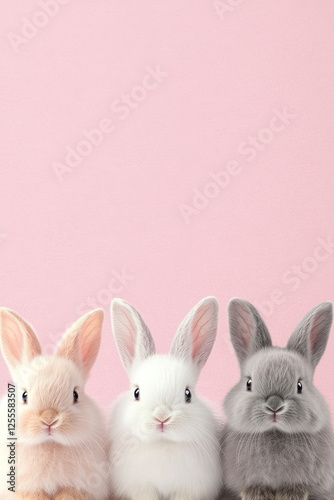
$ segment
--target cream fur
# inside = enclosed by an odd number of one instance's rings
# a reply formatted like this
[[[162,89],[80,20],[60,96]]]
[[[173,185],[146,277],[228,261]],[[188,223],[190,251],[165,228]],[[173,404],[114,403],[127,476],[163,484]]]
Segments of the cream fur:
[[[80,328],[74,327],[73,344],[69,344],[67,335],[67,347],[59,356],[47,357],[23,352],[29,347],[23,334],[22,349],[16,350],[14,362],[10,351],[15,348],[11,343],[11,337],[4,330],[9,321],[1,321],[1,333],[3,352],[12,372],[16,387],[17,408],[16,481],[17,491],[22,499],[34,498],[43,500],[58,494],[61,499],[69,498],[66,489],[76,490],[76,496],[70,498],[100,500],[108,499],[107,477],[109,468],[108,461],[108,443],[103,415],[96,403],[85,394],[85,384],[92,361],[88,359],[90,342],[99,344],[100,328],[100,317],[96,323],[96,331],[92,327],[92,319],[90,314],[89,331],[90,341],[85,343],[86,368],[81,361],[81,336],[86,338],[85,321],[81,320]],[[7,461],[7,398],[3,397],[0,404],[0,499],[5,500],[13,499],[13,493],[8,491],[6,481],[6,474],[9,469]],[[26,390],[28,394],[28,404],[23,404],[22,395]],[[74,388],[79,394],[78,402],[74,403],[73,392]],[[95,350],[92,355],[95,359],[97,353]],[[11,321],[11,329],[16,327]],[[71,352],[71,356],[66,357],[67,352]],[[32,361],[22,363],[23,359]],[[20,335],[19,328],[15,334]]]

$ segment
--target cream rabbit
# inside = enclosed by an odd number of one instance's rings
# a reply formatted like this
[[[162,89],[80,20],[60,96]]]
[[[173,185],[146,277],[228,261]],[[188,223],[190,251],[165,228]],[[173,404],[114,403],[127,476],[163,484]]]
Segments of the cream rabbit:
[[[1,349],[16,386],[17,414],[15,451],[17,476],[15,480],[16,498],[45,500],[49,499],[64,500],[102,500],[108,497],[107,475],[108,469],[106,437],[103,415],[94,401],[85,394],[85,385],[99,350],[103,317],[103,310],[95,310],[78,320],[64,336],[54,357],[46,357],[42,355],[39,341],[31,327],[12,311],[2,308],[0,312],[0,329]],[[9,490],[5,471],[9,471],[7,440],[7,396],[1,401],[0,420],[0,499],[5,500],[13,499],[13,493]]]

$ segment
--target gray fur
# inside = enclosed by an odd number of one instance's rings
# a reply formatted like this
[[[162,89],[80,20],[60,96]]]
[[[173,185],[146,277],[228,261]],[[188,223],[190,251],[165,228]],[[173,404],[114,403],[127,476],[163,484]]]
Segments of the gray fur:
[[[229,307],[229,323],[231,340],[241,365],[249,355],[264,347],[270,347],[272,344],[269,332],[261,317],[255,307],[247,301],[237,298],[230,300]]]
[[[314,369],[325,352],[332,322],[332,302],[325,302],[311,310],[302,320],[294,331],[288,343],[287,348],[298,352],[309,360]]]
[[[334,440],[330,420],[330,410],[325,400],[313,384],[314,369],[325,349],[332,319],[332,308],[330,303],[323,303],[308,314],[293,333],[287,348],[272,347],[267,337],[268,331],[258,312],[249,303],[235,298],[229,305],[231,338],[241,364],[241,379],[226,397],[224,404],[227,420],[222,436],[223,470],[226,487],[245,498],[254,500],[265,491],[269,499],[274,490],[276,499],[305,499],[309,493],[309,500],[334,500]],[[247,378],[252,378],[252,392],[246,389]],[[302,382],[302,394],[298,393],[298,381]],[[254,328],[250,339],[248,333],[253,323]],[[245,325],[242,330],[238,332],[238,325]]]
[[[293,487],[291,488],[286,488],[282,489],[278,492],[271,489],[265,488],[247,488],[242,494],[242,500],[308,500],[309,496],[306,490],[302,487]]]

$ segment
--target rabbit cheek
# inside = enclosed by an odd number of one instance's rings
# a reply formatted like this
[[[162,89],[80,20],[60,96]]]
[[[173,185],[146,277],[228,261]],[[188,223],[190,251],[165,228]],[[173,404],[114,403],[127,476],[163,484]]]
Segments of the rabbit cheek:
[[[18,417],[18,427],[19,435],[23,437],[32,437],[40,434],[43,430],[41,426],[39,417],[34,411],[30,410],[26,410],[20,413]]]
[[[67,416],[63,416],[61,425],[59,428],[59,433],[66,436],[67,435],[68,435],[76,429],[76,427],[73,421],[74,419],[69,415],[65,415]]]

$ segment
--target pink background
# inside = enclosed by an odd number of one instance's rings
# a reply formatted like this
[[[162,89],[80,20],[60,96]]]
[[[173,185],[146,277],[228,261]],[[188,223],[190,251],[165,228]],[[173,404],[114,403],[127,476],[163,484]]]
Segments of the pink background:
[[[106,309],[102,348],[87,390],[106,407],[128,384],[116,351],[110,326],[109,301],[117,295],[131,302],[141,313],[153,332],[159,352],[166,351],[182,318],[204,295],[216,295],[221,305],[218,339],[199,384],[200,392],[219,404],[238,376],[238,366],[228,338],[227,303],[232,296],[240,296],[258,305],[277,345],[285,345],[291,331],[310,308],[325,300],[334,300],[334,245],[320,249],[319,240],[334,241],[333,161],[334,89],[333,45],[334,5],[332,0],[307,0],[207,1],[105,0],[91,2],[68,0],[2,2],[0,47],[2,58],[0,83],[2,100],[0,209],[1,305],[12,308],[33,324],[48,354],[66,327],[95,305]],[[317,384],[334,407],[334,332],[317,373]],[[57,174],[57,162],[64,165],[68,147],[82,152],[76,158],[77,166]],[[95,145],[85,144],[83,131],[99,127],[109,130],[95,136]],[[9,374],[1,358],[1,390],[4,394]],[[210,175],[218,171],[223,180],[218,186]],[[120,101],[130,94],[132,99],[120,109]],[[163,74],[159,77],[147,76],[158,68]],[[287,117],[280,121],[274,116],[285,111]],[[114,277],[123,273],[122,281]]]

